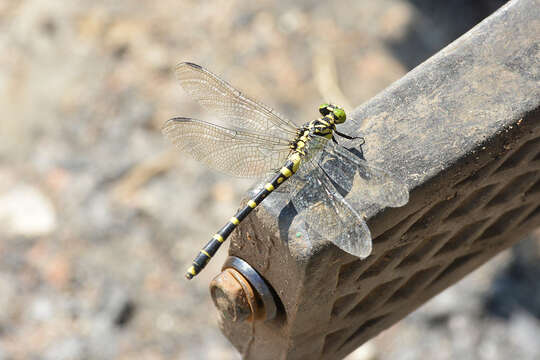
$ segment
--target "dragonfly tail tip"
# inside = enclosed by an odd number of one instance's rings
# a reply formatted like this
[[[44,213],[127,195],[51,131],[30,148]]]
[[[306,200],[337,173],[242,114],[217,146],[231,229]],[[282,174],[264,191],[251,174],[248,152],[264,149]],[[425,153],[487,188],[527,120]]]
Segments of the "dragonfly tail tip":
[[[188,280],[191,280],[197,273],[194,266],[191,266],[187,271],[185,275]]]

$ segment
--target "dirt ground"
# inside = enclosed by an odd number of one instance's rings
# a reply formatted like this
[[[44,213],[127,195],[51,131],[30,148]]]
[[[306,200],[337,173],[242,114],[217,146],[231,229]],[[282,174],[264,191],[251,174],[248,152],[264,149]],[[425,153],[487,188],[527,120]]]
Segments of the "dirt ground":
[[[131,1],[82,1],[0,0],[0,310],[0,359],[239,359],[238,353],[220,333],[207,287],[227,255],[224,250],[195,281],[187,282],[182,276],[201,245],[237,209],[240,199],[253,182],[221,176],[172,149],[159,133],[163,122],[174,115],[202,116],[199,108],[183,93],[173,77],[173,66],[181,60],[201,64],[300,124],[315,117],[318,104],[327,99],[341,103],[349,110],[367,100],[494,11],[503,1],[432,1],[410,0],[352,1],[244,1],[240,0],[139,2]],[[540,358],[540,234],[536,234],[491,262],[355,352],[349,359],[535,359]]]

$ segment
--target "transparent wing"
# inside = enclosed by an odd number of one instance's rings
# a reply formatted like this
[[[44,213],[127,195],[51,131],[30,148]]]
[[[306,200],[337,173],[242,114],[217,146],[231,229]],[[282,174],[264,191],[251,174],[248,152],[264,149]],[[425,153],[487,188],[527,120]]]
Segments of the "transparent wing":
[[[343,250],[361,258],[367,257],[371,252],[372,244],[370,231],[363,217],[358,211],[372,204],[395,207],[404,205],[408,200],[408,189],[404,184],[393,177],[386,171],[373,166],[366,161],[339,145],[322,137],[314,137],[307,145],[306,150],[307,154],[298,172],[284,185],[285,190],[289,191],[292,203],[308,225],[308,235],[312,230],[320,235],[309,236],[315,238],[322,237],[331,241]]]
[[[369,205],[376,204],[383,206],[398,207],[405,205],[408,201],[409,195],[406,185],[384,170],[374,166],[365,160],[352,153],[343,147],[330,141],[318,155],[318,161],[324,171],[341,190],[346,200],[350,204],[356,209],[362,209]]]
[[[291,178],[292,184],[289,188],[293,190],[291,194],[291,201],[298,213],[306,221],[309,238],[316,239],[321,237],[332,242],[344,251],[361,258],[365,258],[371,253],[372,245],[370,232],[363,218],[339,193],[319,165],[312,160],[307,160],[302,166],[296,175]]]
[[[163,134],[181,151],[185,151],[192,155],[195,159],[204,163],[208,166],[224,173],[239,177],[251,177],[260,176],[280,167],[284,164],[290,151],[288,141],[251,131],[243,130],[233,130],[199,120],[188,118],[174,118],[167,121],[162,128]]]
[[[292,122],[284,118],[269,107],[247,97],[226,82],[202,67],[192,63],[184,62],[176,65],[176,75],[183,89],[187,92],[204,107],[210,111],[228,127],[252,130],[267,134],[287,140],[293,139],[297,128]]]

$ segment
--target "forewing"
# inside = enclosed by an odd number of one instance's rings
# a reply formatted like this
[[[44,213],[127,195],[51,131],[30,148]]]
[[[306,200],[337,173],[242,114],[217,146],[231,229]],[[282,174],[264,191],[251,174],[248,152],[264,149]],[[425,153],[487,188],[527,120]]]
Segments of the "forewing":
[[[374,166],[351,152],[345,148],[330,141],[325,148],[320,153],[318,161],[325,172],[339,188],[343,190],[345,199],[356,209],[362,209],[369,205],[377,204],[386,207],[399,207],[404,205],[408,202],[409,196],[408,189],[406,185],[384,170]]]
[[[195,159],[204,163],[208,166],[224,173],[239,177],[254,177],[263,175],[282,166],[285,162],[290,151],[288,142],[280,139],[258,133],[253,131],[228,129],[220,126],[199,120],[188,118],[174,118],[167,121],[162,128],[163,134],[181,151],[191,154]]]
[[[372,247],[370,231],[361,215],[341,196],[321,169],[311,160],[307,160],[302,166],[298,173],[298,177],[293,182],[295,188],[291,194],[291,200],[298,213],[306,221],[309,237],[313,239],[322,238],[330,241],[346,252],[361,258],[367,257],[371,252]]]
[[[284,118],[269,107],[247,97],[226,82],[202,67],[192,63],[184,62],[176,65],[176,75],[183,89],[187,92],[204,107],[211,112],[222,121],[224,126],[227,127],[252,130],[289,140],[293,139],[297,128],[292,122]]]

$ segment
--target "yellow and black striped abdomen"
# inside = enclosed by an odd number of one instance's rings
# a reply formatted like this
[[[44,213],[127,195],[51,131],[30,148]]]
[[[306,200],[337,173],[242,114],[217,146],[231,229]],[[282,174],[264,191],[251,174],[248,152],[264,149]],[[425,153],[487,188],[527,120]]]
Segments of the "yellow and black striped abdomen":
[[[297,171],[301,161],[300,153],[295,152],[290,156],[286,163],[261,190],[257,193],[255,197],[248,201],[246,206],[237,212],[213,237],[200,251],[193,261],[192,265],[188,270],[186,274],[187,279],[191,279],[201,271],[215,254],[219,248],[241,221],[273,191]]]

